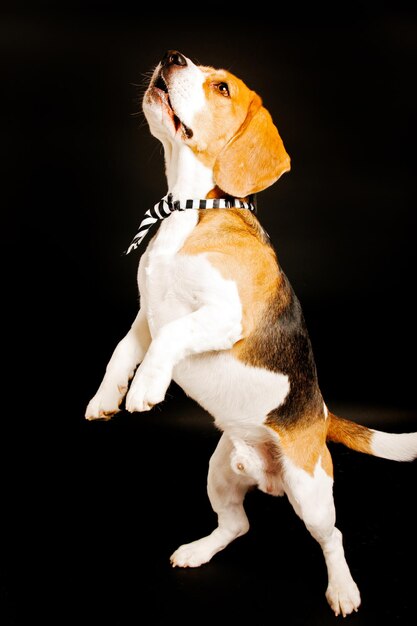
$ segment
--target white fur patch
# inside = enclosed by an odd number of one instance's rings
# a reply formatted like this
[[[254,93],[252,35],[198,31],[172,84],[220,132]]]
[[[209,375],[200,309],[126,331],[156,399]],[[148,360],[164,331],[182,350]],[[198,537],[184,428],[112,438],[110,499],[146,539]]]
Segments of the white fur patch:
[[[194,399],[213,416],[218,427],[243,434],[239,431],[250,431],[262,425],[268,413],[282,404],[287,396],[290,388],[288,377],[268,370],[247,365],[234,358],[230,352],[222,352],[194,356],[179,363],[174,370],[174,379],[184,390],[188,395]]]
[[[327,530],[333,526],[335,521],[335,515],[332,490],[333,480],[325,471],[322,466],[320,457],[314,470],[314,474],[311,475],[303,469],[295,465],[292,461],[287,458],[283,460],[285,490],[291,503],[296,511],[297,515],[303,519],[307,526],[317,526]],[[320,524],[316,521],[320,519]]]
[[[180,143],[174,143],[169,152],[169,159],[166,159],[166,172],[169,188],[175,199],[182,199],[205,198],[209,191],[215,186],[212,169],[203,164],[203,162],[197,158],[192,150],[187,145]]]
[[[211,317],[206,322],[206,330],[212,329],[213,337],[218,335],[218,340],[223,339],[222,346],[216,349],[230,348],[241,336],[241,328],[242,308],[237,287],[234,281],[223,278],[218,270],[211,265],[204,255],[189,257],[185,255],[176,255],[172,248],[177,247],[170,236],[165,243],[158,235],[158,240],[152,246],[145,262],[144,273],[141,277],[140,290],[146,297],[147,318],[153,338],[161,328],[170,322],[194,313],[203,307],[211,307]],[[203,346],[199,346],[198,336],[194,336],[195,348],[191,353],[202,351]],[[167,221],[174,217],[180,220],[185,217],[184,212],[172,215]],[[177,341],[187,339],[188,344],[191,338],[176,337]],[[203,349],[214,350],[214,344]],[[193,216],[197,212],[189,211]],[[182,239],[179,231],[178,240]],[[206,334],[203,327],[201,333]]]
[[[320,458],[312,476],[302,469],[296,466],[288,459],[284,459],[284,488],[290,501],[296,512],[303,521],[311,534],[321,546],[325,559],[328,572],[328,585],[326,593],[326,597],[336,616],[340,614],[345,616],[357,610],[361,601],[359,590],[351,575],[344,553],[341,533],[335,526],[335,513],[332,489],[333,479],[323,470]]]
[[[170,76],[169,83],[169,96],[173,109],[180,120],[189,127],[193,127],[195,115],[206,106],[206,100],[203,86],[205,79],[204,73],[191,61],[187,58],[187,66],[182,68]]]
[[[373,431],[371,445],[372,453],[376,456],[392,460],[401,461],[411,461],[417,458],[417,432],[413,433],[403,433],[399,434],[393,433],[389,433],[378,431]]]

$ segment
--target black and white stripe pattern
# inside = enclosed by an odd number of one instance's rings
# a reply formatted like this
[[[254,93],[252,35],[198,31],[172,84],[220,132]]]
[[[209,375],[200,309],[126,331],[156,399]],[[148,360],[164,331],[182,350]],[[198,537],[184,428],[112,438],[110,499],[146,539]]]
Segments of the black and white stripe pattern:
[[[247,202],[234,198],[195,199],[189,199],[181,201],[173,201],[171,193],[168,196],[162,199],[150,209],[145,214],[139,226],[138,231],[125,253],[127,255],[133,250],[137,249],[151,228],[158,220],[162,220],[169,216],[173,211],[181,211],[189,209],[227,209],[232,208],[247,209],[255,213],[256,209],[255,203],[252,200]]]

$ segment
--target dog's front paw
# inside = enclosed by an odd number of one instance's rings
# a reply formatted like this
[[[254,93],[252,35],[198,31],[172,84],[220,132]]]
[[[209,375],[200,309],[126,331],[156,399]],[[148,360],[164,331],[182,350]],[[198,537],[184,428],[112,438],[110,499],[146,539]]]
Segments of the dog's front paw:
[[[142,367],[143,363],[139,368],[132,382],[126,398],[126,410],[130,412],[138,412],[149,411],[154,406],[164,400],[166,392],[171,381],[171,372],[162,368],[152,369],[146,366]]]
[[[345,617],[353,612],[358,610],[361,602],[360,592],[355,582],[351,579],[342,585],[338,584],[329,584],[326,593],[326,598],[330,606],[337,617],[340,613]]]
[[[105,386],[101,386],[95,395],[90,401],[86,409],[85,416],[86,420],[105,419],[109,419],[118,412],[121,411],[119,407],[127,390],[127,386],[121,385],[107,385]]]

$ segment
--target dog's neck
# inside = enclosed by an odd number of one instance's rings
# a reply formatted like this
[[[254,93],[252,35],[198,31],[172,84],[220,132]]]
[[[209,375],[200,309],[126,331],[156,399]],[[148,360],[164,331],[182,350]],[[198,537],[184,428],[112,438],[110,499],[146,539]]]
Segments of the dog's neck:
[[[185,200],[191,198],[205,199],[210,191],[215,185],[213,177],[213,170],[198,159],[191,149],[186,144],[172,143],[164,143],[165,161],[165,167],[168,185],[168,193],[172,194],[173,200]]]

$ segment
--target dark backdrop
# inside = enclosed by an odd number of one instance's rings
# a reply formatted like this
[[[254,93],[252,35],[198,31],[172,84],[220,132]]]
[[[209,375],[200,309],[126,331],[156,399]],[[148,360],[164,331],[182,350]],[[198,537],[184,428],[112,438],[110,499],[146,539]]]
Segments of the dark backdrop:
[[[266,9],[228,18],[217,5],[196,16],[177,10],[147,15],[123,3],[63,2],[27,6],[25,10],[5,12],[0,26],[4,48],[2,64],[7,86],[2,97],[8,106],[4,122],[5,165],[14,178],[7,213],[19,218],[18,230],[5,237],[11,248],[10,258],[29,264],[29,279],[21,274],[18,283],[30,309],[41,309],[47,337],[42,333],[43,351],[52,346],[61,368],[63,355],[78,362],[78,387],[89,396],[116,341],[127,331],[138,305],[135,276],[140,251],[125,259],[122,254],[145,210],[166,192],[162,151],[158,142],[151,137],[141,112],[141,98],[149,73],[167,48],[177,48],[197,62],[228,68],[261,95],[279,130],[292,160],[292,171],[258,197],[259,216],[275,244],[280,261],[302,302],[313,342],[323,393],[327,399],[388,405],[410,409],[415,407],[414,374],[415,333],[413,295],[415,264],[415,118],[416,22],[414,13],[403,8],[364,5],[359,9],[278,9],[277,17],[269,17]]]
[[[2,89],[2,133],[4,293],[4,409],[1,424],[1,463],[5,529],[1,546],[12,582],[2,590],[11,624],[32,623],[35,615],[45,624],[52,588],[58,609],[51,622],[62,624],[68,611],[74,613],[73,623],[81,623],[78,613],[88,603],[89,624],[101,623],[110,610],[112,626],[132,623],[139,588],[159,612],[154,624],[167,624],[171,605],[184,599],[181,615],[194,610],[216,615],[215,606],[197,590],[215,593],[226,606],[226,590],[231,586],[233,598],[269,596],[265,603],[227,605],[233,616],[265,615],[276,604],[274,584],[283,588],[283,601],[297,607],[297,624],[334,623],[324,600],[323,560],[291,512],[283,522],[290,536],[287,558],[278,544],[264,579],[240,578],[226,559],[235,559],[240,573],[264,571],[271,549],[268,537],[276,535],[276,500],[255,496],[251,519],[258,517],[258,534],[217,559],[211,567],[192,574],[168,573],[167,557],[178,544],[210,530],[213,520],[204,491],[207,462],[218,436],[206,418],[173,384],[166,403],[143,416],[122,415],[107,424],[86,424],[83,417],[86,404],[96,390],[113,348],[129,327],[137,311],[136,272],[140,250],[126,258],[122,255],[142,216],[166,191],[162,150],[148,130],[141,112],[141,98],[149,73],[167,48],[177,48],[198,63],[228,68],[261,95],[279,129],[292,161],[292,171],[258,197],[259,217],[274,242],[281,263],[303,305],[314,348],[323,394],[330,407],[354,407],[352,414],[381,426],[384,414],[391,419],[386,430],[403,428],[400,417],[408,416],[407,429],[416,429],[415,408],[415,88],[417,19],[414,11],[397,3],[351,3],[332,7],[276,6],[276,17],[257,5],[225,15],[222,5],[210,4],[194,14],[180,5],[152,7],[145,15],[141,7],[121,2],[64,1],[3,4],[0,26]],[[408,624],[397,616],[412,615],[413,579],[401,577],[415,527],[406,502],[416,485],[406,487],[413,467],[346,454],[335,459],[342,529],[351,529],[353,565],[361,563],[360,582],[368,597],[360,623],[382,624],[385,605],[388,623]],[[302,607],[291,581],[300,576],[297,564],[307,568],[299,588],[310,594]],[[290,568],[288,579],[276,583],[277,561]],[[383,549],[394,545],[392,568]],[[18,621],[24,609],[31,611],[31,621]],[[141,570],[148,576],[145,587],[136,578]],[[189,415],[201,432],[193,431]],[[145,539],[139,530],[145,522]]]

